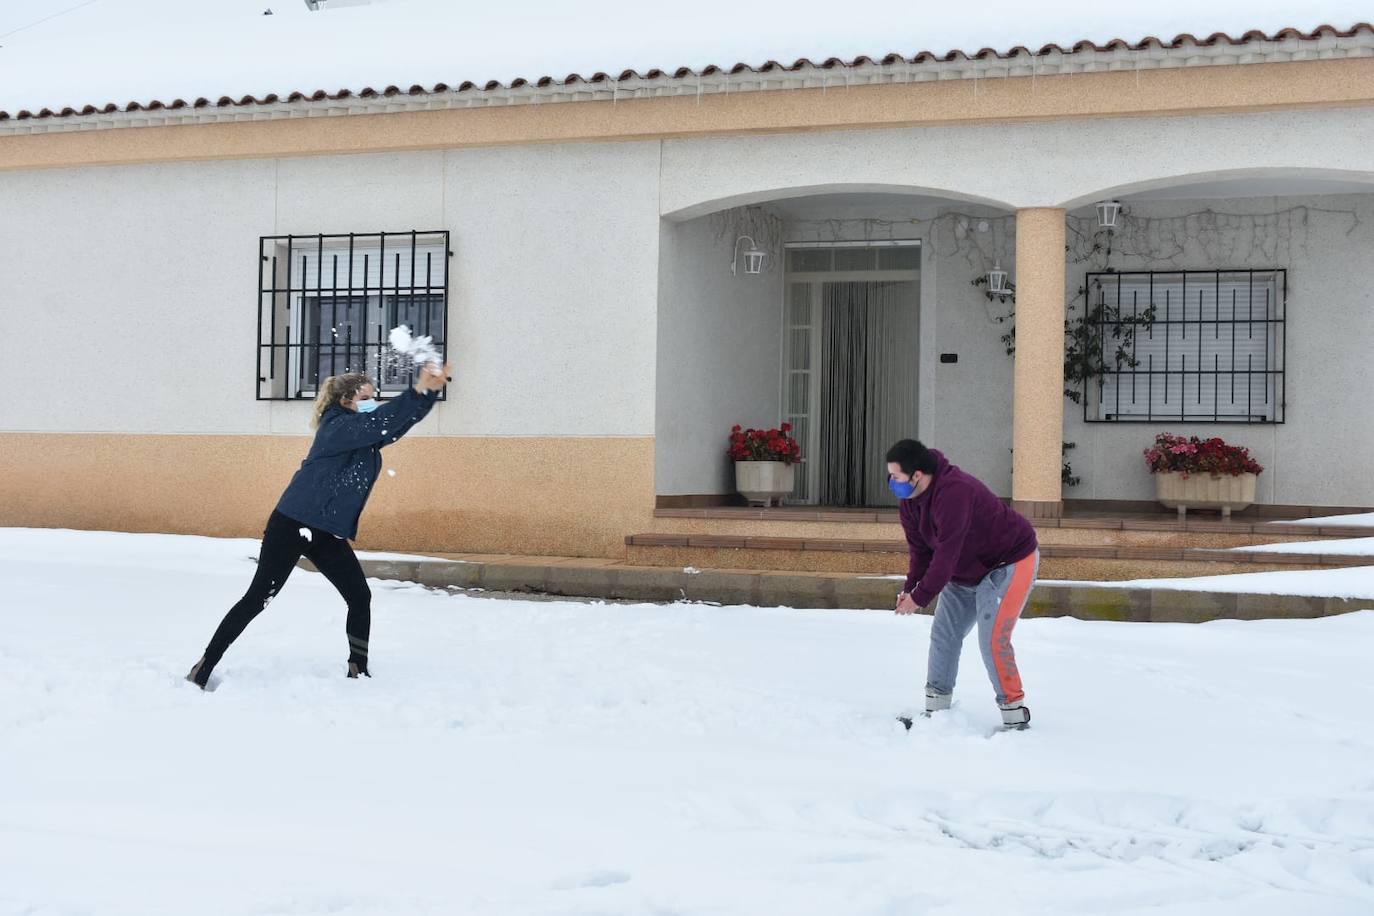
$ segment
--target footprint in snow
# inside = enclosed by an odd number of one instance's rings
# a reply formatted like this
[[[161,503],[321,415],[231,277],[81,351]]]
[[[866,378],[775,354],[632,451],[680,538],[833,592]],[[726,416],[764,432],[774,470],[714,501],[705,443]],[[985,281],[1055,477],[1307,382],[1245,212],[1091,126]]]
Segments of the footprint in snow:
[[[552,884],[553,889],[566,890],[612,886],[629,882],[631,878],[630,873],[611,870],[603,870],[561,879]]]

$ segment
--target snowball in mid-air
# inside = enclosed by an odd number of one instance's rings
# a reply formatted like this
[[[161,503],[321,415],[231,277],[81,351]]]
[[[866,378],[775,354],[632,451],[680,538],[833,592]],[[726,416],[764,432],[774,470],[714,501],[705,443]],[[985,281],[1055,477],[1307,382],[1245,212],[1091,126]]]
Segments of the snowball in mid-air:
[[[407,325],[400,325],[389,332],[390,347],[396,353],[409,359],[417,366],[432,362],[438,364],[443,364],[442,356],[434,346],[431,336],[414,336]]]

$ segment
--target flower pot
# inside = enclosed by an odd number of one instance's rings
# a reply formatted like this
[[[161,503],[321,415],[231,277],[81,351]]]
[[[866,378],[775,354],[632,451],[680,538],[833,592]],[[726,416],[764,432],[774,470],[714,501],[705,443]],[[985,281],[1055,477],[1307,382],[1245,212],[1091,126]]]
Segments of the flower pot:
[[[736,461],[735,465],[736,485],[738,492],[752,505],[771,505],[774,500],[781,504],[781,499],[793,492],[795,481],[795,466],[779,461]]]
[[[1224,517],[1229,517],[1232,511],[1245,509],[1255,501],[1257,474],[1251,473],[1216,476],[1204,473],[1194,473],[1187,476],[1177,472],[1154,473],[1158,501],[1168,508],[1177,510],[1183,517],[1189,508],[1219,509]]]

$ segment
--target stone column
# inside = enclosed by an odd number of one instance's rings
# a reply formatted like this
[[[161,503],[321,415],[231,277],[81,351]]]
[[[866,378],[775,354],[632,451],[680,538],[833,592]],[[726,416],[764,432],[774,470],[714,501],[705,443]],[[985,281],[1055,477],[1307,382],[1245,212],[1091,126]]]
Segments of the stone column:
[[[1029,518],[1056,518],[1062,514],[1061,449],[1063,438],[1063,357],[1064,349],[1066,213],[1061,208],[1028,208],[1017,211],[1015,279],[1016,293],[1016,343],[1013,402],[1013,507]]]

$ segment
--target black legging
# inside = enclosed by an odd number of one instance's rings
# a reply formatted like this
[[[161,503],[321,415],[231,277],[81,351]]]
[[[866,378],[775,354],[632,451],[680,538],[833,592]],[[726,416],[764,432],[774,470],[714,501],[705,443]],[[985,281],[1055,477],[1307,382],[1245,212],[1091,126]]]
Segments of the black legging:
[[[207,647],[200,675],[205,678],[254,617],[264,610],[281,589],[302,555],[308,558],[345,599],[348,609],[346,629],[350,649],[349,660],[365,672],[367,665],[371,593],[359,562],[347,540],[300,523],[274,510],[268,521],[261,546],[256,573],[247,591],[225,616]],[[309,530],[309,539],[301,532]]]

